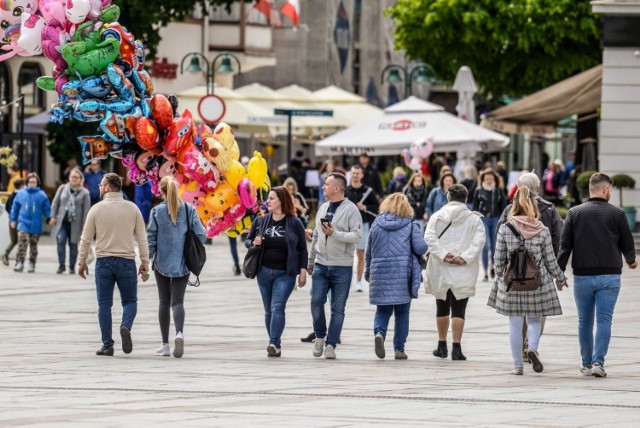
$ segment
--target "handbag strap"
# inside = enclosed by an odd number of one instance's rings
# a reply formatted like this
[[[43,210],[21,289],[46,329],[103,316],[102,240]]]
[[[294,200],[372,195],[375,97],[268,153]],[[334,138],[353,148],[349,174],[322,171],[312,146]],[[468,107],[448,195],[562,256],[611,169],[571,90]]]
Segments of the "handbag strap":
[[[452,224],[452,223],[451,221],[439,235],[438,234],[438,239],[440,239]]]
[[[183,202],[185,209],[186,213],[187,221],[188,232],[191,231],[191,227],[190,223],[189,212],[188,207],[186,202]]]
[[[512,223],[508,222],[504,224],[508,225],[507,226],[517,238],[521,241],[521,245],[524,245],[524,242],[525,240],[519,232]]]

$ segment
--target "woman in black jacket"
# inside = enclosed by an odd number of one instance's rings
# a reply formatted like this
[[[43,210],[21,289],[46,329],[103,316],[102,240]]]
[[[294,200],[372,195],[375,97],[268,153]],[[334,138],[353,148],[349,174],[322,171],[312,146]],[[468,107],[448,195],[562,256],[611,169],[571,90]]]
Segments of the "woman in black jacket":
[[[495,253],[497,230],[499,219],[507,203],[503,189],[502,179],[493,169],[487,168],[480,173],[478,180],[478,186],[475,191],[473,201],[473,211],[479,211],[483,216],[482,220],[484,224],[486,236],[486,242],[482,254],[482,259],[484,271],[484,281],[489,281],[489,251],[492,258]],[[492,263],[490,269],[492,279],[495,278],[495,271]]]
[[[268,214],[254,221],[245,244],[248,248],[252,246],[263,246],[261,264],[258,272],[257,279],[265,311],[265,325],[270,339],[266,354],[270,357],[281,357],[281,338],[285,325],[285,310],[287,302],[296,284],[296,276],[298,276],[298,286],[303,287],[306,283],[306,270],[308,258],[304,228],[301,222],[296,215],[293,199],[285,187],[280,186],[271,190],[267,200]]]
[[[404,192],[407,197],[410,204],[414,211],[414,220],[420,225],[420,229],[424,234],[425,224],[425,208],[430,189],[427,188],[425,179],[423,175],[419,173],[415,173],[411,176],[407,185],[404,190]]]

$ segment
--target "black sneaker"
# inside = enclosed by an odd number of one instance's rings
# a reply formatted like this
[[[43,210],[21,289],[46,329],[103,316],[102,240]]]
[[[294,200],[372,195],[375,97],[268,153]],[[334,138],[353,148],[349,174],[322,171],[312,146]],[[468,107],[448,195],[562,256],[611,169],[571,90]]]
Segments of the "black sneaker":
[[[538,354],[536,350],[529,350],[528,353],[529,360],[530,360],[533,366],[533,370],[537,373],[541,373],[543,370],[543,365],[540,360]]]
[[[241,270],[239,266],[235,266],[233,269],[233,273],[236,277],[237,276],[241,275]]]
[[[125,326],[124,325],[120,327],[120,333],[122,341],[122,348],[124,353],[128,354],[132,352],[132,342],[130,330]]]
[[[60,265],[56,272],[57,274],[61,274],[64,273],[65,269],[65,266],[64,265]]]
[[[101,356],[113,356],[114,354],[114,349],[111,345],[111,347],[102,346],[97,352],[96,350],[96,355]]]

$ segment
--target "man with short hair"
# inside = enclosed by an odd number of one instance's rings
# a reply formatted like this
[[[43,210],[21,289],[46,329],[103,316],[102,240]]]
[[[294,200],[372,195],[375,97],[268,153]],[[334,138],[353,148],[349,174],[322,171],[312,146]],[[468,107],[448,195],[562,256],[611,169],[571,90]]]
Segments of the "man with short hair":
[[[313,350],[314,357],[320,357],[324,353],[326,359],[336,359],[335,349],[340,338],[353,270],[353,257],[355,246],[361,239],[362,219],[358,209],[355,204],[345,198],[346,178],[340,173],[332,173],[324,180],[323,191],[327,201],[318,210],[315,221],[315,225],[307,269],[312,276],[311,303],[311,311],[316,339]],[[331,291],[331,318],[327,329],[324,306]]]
[[[362,237],[359,243],[356,244],[356,254],[357,264],[355,290],[362,293],[364,288],[362,282],[364,270],[365,256],[365,250],[368,239],[370,227],[377,215],[379,207],[379,203],[373,188],[363,184],[364,174],[362,167],[358,165],[354,165],[351,169],[351,184],[347,187],[346,196],[350,201],[354,203],[360,212],[362,219]]]
[[[613,314],[621,286],[622,254],[629,268],[635,270],[637,266],[634,242],[624,211],[608,203],[611,196],[613,181],[607,174],[596,173],[591,176],[589,183],[590,199],[586,202],[569,210],[562,232],[558,264],[564,272],[571,254],[574,279],[574,294],[578,315],[578,334],[582,364],[580,368],[581,373],[586,376],[605,377],[607,374],[604,367],[610,339]],[[595,340],[593,335],[594,313],[597,326]]]
[[[560,238],[562,231],[563,221],[553,203],[544,199],[539,195],[540,189],[540,180],[536,174],[532,172],[528,172],[521,175],[518,179],[516,185],[519,187],[526,187],[532,191],[535,195],[535,199],[540,213],[540,221],[549,229],[554,253],[557,257],[560,245]],[[527,323],[523,322],[523,358],[528,361]],[[501,225],[507,222],[508,214],[514,204],[510,203],[504,210],[498,222],[497,231]],[[541,334],[543,333],[546,320],[546,316],[540,316]]]
[[[124,354],[132,351],[131,329],[137,312],[137,273],[146,281],[149,275],[149,251],[144,221],[140,212],[134,203],[124,200],[121,192],[122,180],[116,173],[106,173],[99,184],[100,194],[103,201],[90,209],[82,233],[78,259],[79,266],[78,273],[84,279],[88,273],[87,258],[94,235],[96,240],[96,259],[95,276],[98,306],[98,315],[103,345],[95,354],[102,356],[114,356],[111,309],[113,302],[114,285],[117,284],[121,298],[123,312],[120,332]],[[136,273],[134,238],[137,243],[141,264]]]
[[[475,295],[477,278],[479,274],[480,255],[487,239],[481,213],[470,211],[466,204],[468,194],[466,187],[460,184],[452,184],[447,191],[448,203],[431,216],[428,222],[424,236],[429,248],[430,255],[426,270],[425,291],[436,298],[436,323],[438,334],[438,346],[433,352],[434,356],[444,358],[448,357],[447,337],[450,324],[452,331],[452,360],[466,360],[466,356],[462,353],[461,342],[465,321],[466,308],[469,298]]]

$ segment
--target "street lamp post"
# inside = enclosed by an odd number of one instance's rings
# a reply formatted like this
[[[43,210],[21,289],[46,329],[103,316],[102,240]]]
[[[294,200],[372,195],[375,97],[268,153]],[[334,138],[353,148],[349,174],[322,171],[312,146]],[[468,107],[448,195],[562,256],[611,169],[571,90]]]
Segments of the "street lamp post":
[[[419,84],[424,83],[429,83],[435,81],[435,71],[431,65],[425,63],[421,63],[409,69],[408,66],[404,66],[399,64],[392,64],[388,65],[382,70],[381,77],[381,84],[383,84],[385,79],[385,75],[388,74],[386,78],[387,82],[392,83],[396,83],[405,82],[405,98],[409,97],[412,93],[412,85],[414,81]]]
[[[184,65],[186,60],[190,57],[190,63],[186,68],[186,72],[197,73],[205,71],[206,77],[207,95],[214,94],[214,84],[216,71],[218,73],[231,73],[235,70],[232,65],[231,59],[235,60],[238,69],[238,73],[241,73],[241,67],[240,62],[236,56],[228,52],[223,52],[215,56],[210,62],[202,53],[196,52],[185,54],[181,61],[180,70],[181,75],[185,70]],[[221,58],[220,64],[216,70],[216,62]],[[201,66],[201,61],[205,64],[206,68],[203,70]]]

